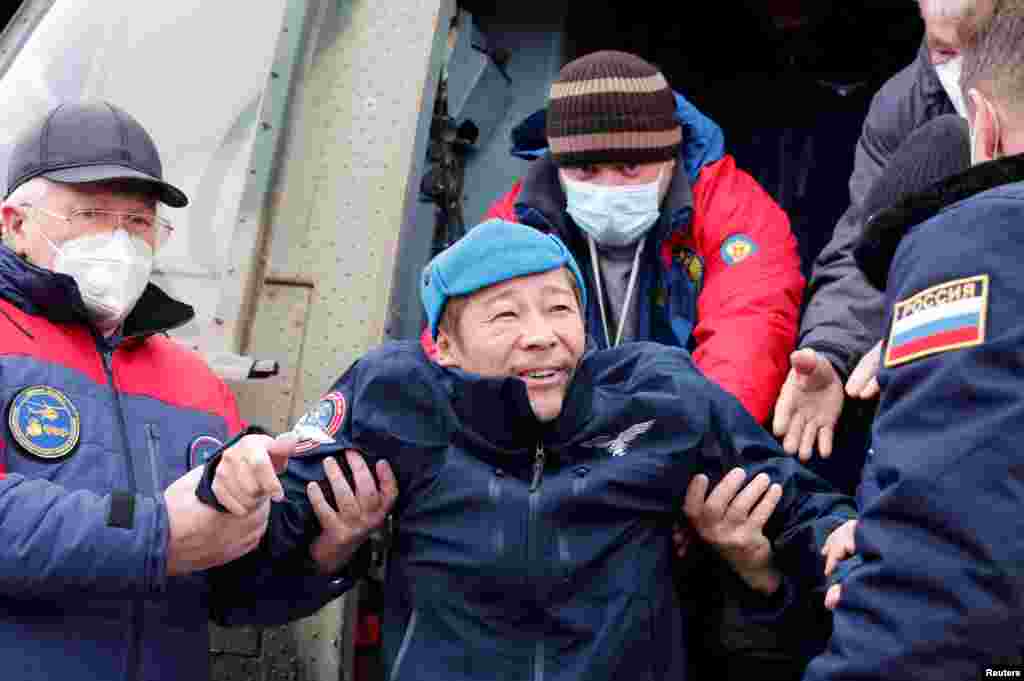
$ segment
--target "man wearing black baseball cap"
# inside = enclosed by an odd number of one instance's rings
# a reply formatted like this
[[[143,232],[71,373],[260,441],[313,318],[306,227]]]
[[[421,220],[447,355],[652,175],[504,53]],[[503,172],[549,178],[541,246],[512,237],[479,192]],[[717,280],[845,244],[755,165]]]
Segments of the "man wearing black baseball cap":
[[[295,447],[295,440],[248,432],[229,389],[197,355],[164,333],[193,319],[193,308],[171,298],[149,281],[153,258],[173,230],[169,222],[156,214],[158,201],[177,208],[188,204],[184,192],[163,180],[161,160],[151,136],[130,114],[106,102],[64,103],[26,128],[13,144],[0,211],[0,396],[5,421],[0,427],[0,646],[11,679],[187,679],[208,677],[208,621],[277,623],[311,613],[347,587],[334,576],[338,532],[321,534],[293,566],[262,565],[261,590],[247,592],[238,584],[211,586],[206,569],[229,562],[255,548],[265,531],[271,498],[281,493],[277,476]],[[224,459],[249,461],[260,475],[246,477],[249,507],[222,515],[195,497],[205,456],[224,448]]]

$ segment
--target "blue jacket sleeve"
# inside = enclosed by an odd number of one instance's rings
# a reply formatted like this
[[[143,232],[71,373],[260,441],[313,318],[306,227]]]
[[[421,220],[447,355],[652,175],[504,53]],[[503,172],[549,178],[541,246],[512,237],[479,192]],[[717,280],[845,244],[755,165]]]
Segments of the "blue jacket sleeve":
[[[910,230],[903,238],[890,268],[886,297],[891,322],[879,375],[882,394],[872,436],[873,454],[870,470],[875,490],[865,496],[855,540],[862,562],[845,577],[829,649],[809,666],[806,679],[983,678],[985,666],[1020,658],[1024,613],[1024,473],[1020,451],[1024,408],[1020,379],[1024,366],[1024,278],[1020,273],[1024,242],[1016,227],[1022,219],[1020,184],[1003,191],[991,190],[959,202]]]
[[[70,491],[48,481],[9,473],[0,480],[0,593],[9,598],[29,599],[48,596],[58,597],[72,590],[121,598],[132,593],[143,595],[162,590],[166,582],[167,513],[161,499],[139,496],[116,500],[87,491]],[[133,513],[131,527],[126,529],[111,521],[112,503]]]
[[[311,599],[297,608],[317,608],[346,590],[362,575],[355,569],[328,578],[316,576],[307,549],[321,529],[307,495],[306,485],[317,482],[333,506],[333,495],[324,475],[323,460],[335,456],[350,486],[354,483],[343,453],[347,449],[358,449],[372,470],[376,460],[387,459],[398,481],[399,499],[393,512],[399,516],[403,505],[413,498],[426,480],[426,473],[449,443],[447,422],[439,406],[446,403],[420,372],[434,369],[416,344],[394,343],[377,348],[347,370],[318,403],[301,419],[309,427],[319,428],[335,442],[319,444],[302,440],[281,479],[286,499],[272,506],[267,530],[259,547],[242,559],[212,571],[215,583],[231,585],[223,594],[219,616],[226,622],[240,622],[255,618],[280,620],[288,616],[270,602],[265,607],[251,603],[251,593],[293,593],[289,581],[301,576],[311,588]],[[201,498],[212,496],[209,475],[197,493]],[[366,554],[359,552],[352,562]],[[207,465],[215,466],[214,458]]]
[[[712,473],[712,483],[729,470],[738,466],[746,470],[748,480],[763,472],[782,487],[783,494],[777,507],[764,529],[765,536],[772,541],[775,565],[786,577],[794,581],[796,589],[821,591],[825,588],[824,561],[821,550],[829,534],[843,522],[857,515],[851,498],[837,492],[824,480],[799,463],[794,457],[785,456],[777,442],[765,431],[733,397],[714,387],[709,389],[712,399],[711,427],[703,451],[707,469]]]

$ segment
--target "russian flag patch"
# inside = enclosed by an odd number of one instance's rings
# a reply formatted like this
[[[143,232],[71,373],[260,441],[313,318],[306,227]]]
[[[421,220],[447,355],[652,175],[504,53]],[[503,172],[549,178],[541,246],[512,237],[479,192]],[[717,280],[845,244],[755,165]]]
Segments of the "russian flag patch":
[[[985,274],[951,281],[931,287],[895,304],[884,362],[885,367],[895,366],[925,356],[950,350],[978,345],[984,342],[989,288],[989,276]]]

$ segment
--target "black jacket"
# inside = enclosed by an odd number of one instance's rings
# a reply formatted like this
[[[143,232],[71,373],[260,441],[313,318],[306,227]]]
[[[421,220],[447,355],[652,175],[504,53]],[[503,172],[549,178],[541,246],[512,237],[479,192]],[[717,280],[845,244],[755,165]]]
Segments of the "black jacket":
[[[865,199],[872,184],[880,175],[894,152],[911,132],[937,116],[955,111],[930,62],[926,45],[922,43],[916,59],[886,82],[874,97],[857,144],[854,169],[849,181],[850,205],[836,225],[831,240],[817,257],[807,294],[808,303],[803,315],[798,346],[812,348],[828,357],[844,379],[864,354],[882,337],[884,317],[882,294],[868,283],[854,262],[853,249],[871,209],[865,205]]]

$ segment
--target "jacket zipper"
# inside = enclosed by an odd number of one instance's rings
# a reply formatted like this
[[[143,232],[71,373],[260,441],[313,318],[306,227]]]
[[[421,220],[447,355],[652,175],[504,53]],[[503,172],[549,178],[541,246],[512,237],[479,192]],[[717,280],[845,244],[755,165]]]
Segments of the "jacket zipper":
[[[416,629],[418,611],[413,609],[408,622],[398,651],[396,654],[391,672],[389,676],[389,681],[396,681],[403,661],[406,655]]]
[[[538,535],[537,520],[540,497],[540,486],[542,481],[546,459],[546,453],[542,444],[538,443],[535,451],[533,469],[533,475],[529,489],[529,517],[528,521],[529,541],[528,545],[529,549],[528,559],[530,566],[540,565],[538,546]],[[543,681],[544,675],[544,641],[542,637],[537,640],[535,647],[532,674],[533,681]]]
[[[158,460],[160,434],[156,424],[148,423],[146,429],[149,460],[152,477],[154,495],[159,493],[162,488],[159,477]]]
[[[101,353],[102,361],[108,382],[113,392],[117,423],[119,427],[127,465],[128,492],[135,493],[137,489],[134,466],[129,440],[127,434],[127,428],[121,403],[114,379],[112,367],[112,355],[113,351],[104,349]],[[139,679],[140,653],[142,635],[142,627],[143,605],[141,598],[133,600],[132,611],[132,642],[128,652],[127,679]]]

